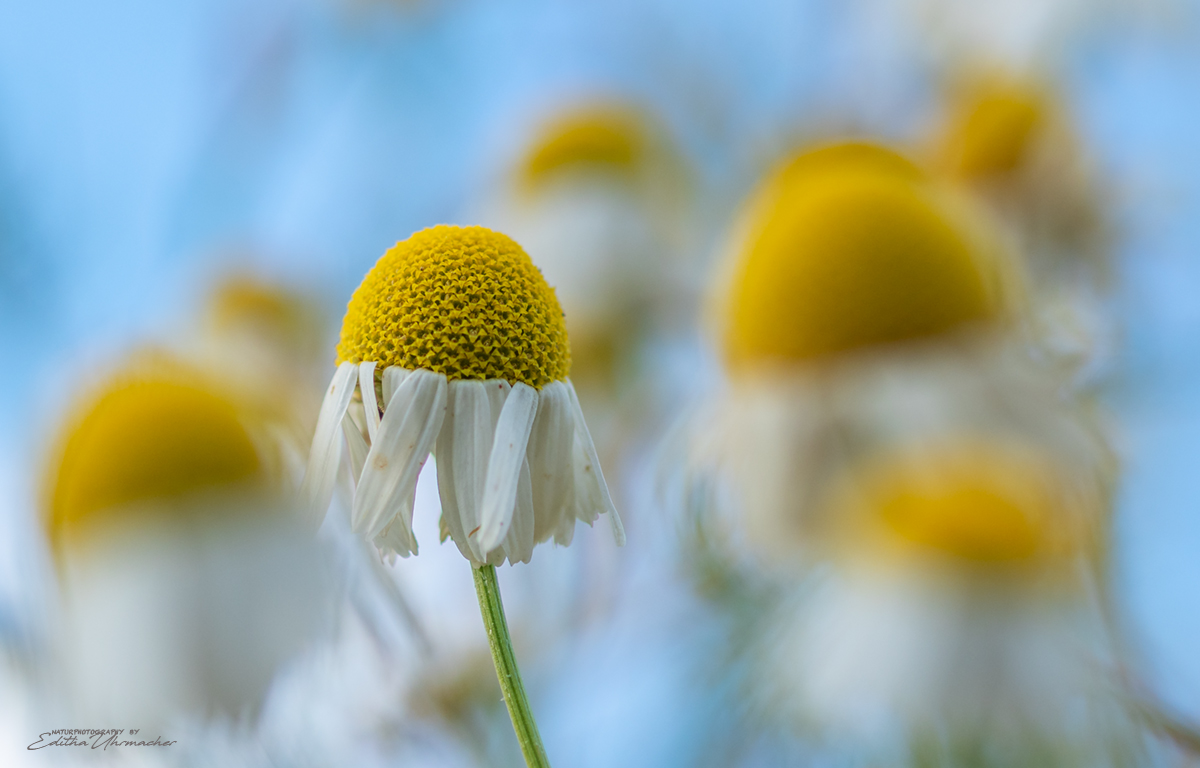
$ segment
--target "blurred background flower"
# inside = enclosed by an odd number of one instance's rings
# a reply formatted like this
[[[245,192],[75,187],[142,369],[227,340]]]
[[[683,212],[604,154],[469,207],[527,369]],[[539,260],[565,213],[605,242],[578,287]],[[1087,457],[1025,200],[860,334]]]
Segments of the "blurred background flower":
[[[327,611],[324,567],[312,537],[302,530],[295,503],[284,486],[276,448],[249,408],[204,379],[206,374],[157,355],[129,365],[79,406],[50,462],[43,516],[61,591],[61,619],[53,634],[58,653],[45,661],[48,672],[65,691],[59,717],[143,722],[157,734],[181,717],[250,718],[261,705],[277,668],[313,641]]]

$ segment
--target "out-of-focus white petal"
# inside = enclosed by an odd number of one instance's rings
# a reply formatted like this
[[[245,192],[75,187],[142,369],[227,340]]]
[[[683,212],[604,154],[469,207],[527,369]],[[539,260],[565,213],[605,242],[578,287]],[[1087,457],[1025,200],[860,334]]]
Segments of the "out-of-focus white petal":
[[[349,455],[351,472],[356,484],[361,476],[369,450],[369,446],[363,437],[358,426],[348,413],[342,419],[342,431],[346,439]]]
[[[513,516],[521,470],[525,462],[526,448],[536,413],[538,398],[537,391],[526,384],[518,383],[512,386],[498,419],[489,457],[478,537],[480,549],[490,553],[506,536]]]
[[[375,442],[380,422],[379,410],[375,395],[374,380],[374,373],[377,363],[373,361],[359,363],[359,388],[361,393],[368,436],[371,442]]]
[[[305,474],[301,487],[301,495],[310,505],[314,523],[319,524],[323,519],[331,501],[341,456],[340,426],[349,405],[356,382],[357,366],[348,362],[340,365],[334,375],[321,407]]]
[[[411,501],[419,472],[433,445],[445,415],[447,382],[443,375],[421,370],[406,377],[395,392],[381,422],[377,440],[371,447],[355,498],[352,516],[353,530],[373,539],[380,534],[393,518],[400,517],[411,541]]]
[[[574,481],[571,458],[574,444],[575,421],[569,395],[563,382],[552,382],[544,387],[539,394],[538,410],[527,448],[527,458],[530,470],[532,502],[535,518],[535,541],[540,544],[556,533],[565,514],[570,517],[570,525],[574,525],[573,497]]]
[[[585,421],[573,385],[567,379],[566,386],[574,416],[576,445],[578,450],[575,464],[576,502],[576,514],[580,520],[591,524],[599,514],[609,514],[614,538],[619,547],[626,543],[623,525],[612,501],[601,469],[596,450]]]

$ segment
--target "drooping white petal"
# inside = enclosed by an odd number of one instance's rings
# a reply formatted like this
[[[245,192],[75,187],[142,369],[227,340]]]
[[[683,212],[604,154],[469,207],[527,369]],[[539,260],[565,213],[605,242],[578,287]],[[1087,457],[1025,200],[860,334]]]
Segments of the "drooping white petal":
[[[512,388],[507,380],[488,380],[484,382],[490,416],[486,431],[479,435],[480,441],[478,447],[483,457],[482,462],[476,466],[475,487],[477,491],[477,502],[475,510],[477,525],[469,535],[473,549],[481,554],[481,561],[498,566],[504,563],[506,555],[501,548],[497,547],[489,553],[482,549],[478,536],[482,519],[483,497],[486,485],[488,466],[498,421]]]
[[[441,429],[435,443],[435,458],[441,510],[439,525],[441,541],[444,542],[447,537],[452,538],[462,554],[469,559],[473,559],[473,554],[469,548],[463,527],[455,490],[455,470],[454,459],[456,425],[460,419],[472,417],[469,412],[462,415],[457,414],[461,398],[462,381],[449,381],[447,389],[447,403],[446,412]]]
[[[487,464],[494,428],[488,382],[473,380],[456,380],[448,385],[452,398],[449,428],[444,427],[437,443],[439,462],[439,492],[443,501],[443,517],[452,537],[464,556],[476,563],[486,562],[476,540]],[[442,485],[442,466],[448,466],[447,485]]]
[[[559,523],[554,532],[554,539],[556,544],[560,546],[568,546],[572,542],[577,519],[573,508],[570,514],[564,514],[560,519]]]
[[[535,523],[535,542],[542,543],[556,532],[564,515],[570,516],[570,524],[574,526],[574,484],[572,454],[574,447],[575,419],[566,385],[556,381],[545,386],[540,392],[537,412],[527,449]]]
[[[622,522],[612,502],[607,485],[604,479],[595,447],[583,416],[575,390],[568,378],[566,385],[575,421],[575,435],[577,448],[575,477],[577,506],[576,513],[579,519],[590,524],[600,514],[609,513],[614,538],[619,547],[625,544],[625,535]]]
[[[384,370],[383,377],[382,388],[383,404],[385,409],[390,403],[393,395],[402,383],[413,371],[397,366],[390,366]]]
[[[361,393],[368,436],[371,442],[375,442],[380,422],[379,410],[375,395],[374,378],[374,373],[377,363],[373,361],[366,361],[359,364],[359,388]]]
[[[535,543],[534,531],[535,524],[530,475],[528,461],[523,461],[519,474],[514,512],[509,530],[502,544],[503,550],[510,563],[522,562],[527,563],[531,560]]]
[[[488,552],[500,544],[506,535],[513,516],[521,470],[524,464],[527,445],[536,413],[538,398],[537,391],[522,382],[512,386],[498,419],[489,457],[478,538],[481,551]]]
[[[361,476],[369,451],[369,447],[358,426],[348,412],[343,418],[341,426],[349,450],[350,470],[356,484]]]
[[[395,517],[400,516],[411,538],[411,500],[419,472],[432,448],[444,417],[447,385],[445,376],[418,369],[405,378],[393,395],[381,422],[377,439],[370,449],[354,501],[352,524],[355,531],[374,539]]]
[[[395,515],[375,539],[375,544],[384,554],[393,553],[405,558],[418,553],[418,544],[410,528],[411,523],[406,524],[412,517],[415,500],[415,486],[413,495],[401,500],[400,506]]]
[[[316,524],[322,521],[331,501],[341,456],[341,424],[350,402],[356,382],[357,365],[347,362],[341,364],[334,375],[321,407],[304,478],[301,487],[301,495],[311,507],[311,513]]]

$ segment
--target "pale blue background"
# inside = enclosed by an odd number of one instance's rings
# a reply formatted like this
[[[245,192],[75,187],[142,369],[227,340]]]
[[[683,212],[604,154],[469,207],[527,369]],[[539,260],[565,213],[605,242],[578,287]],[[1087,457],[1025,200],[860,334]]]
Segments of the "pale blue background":
[[[198,288],[241,248],[259,271],[320,288],[335,319],[356,283],[386,247],[420,227],[458,219],[495,177],[535,115],[557,99],[589,93],[627,94],[657,106],[697,168],[706,204],[720,221],[779,142],[824,115],[885,134],[909,135],[930,94],[926,72],[912,50],[837,0],[740,3],[618,0],[606,2],[436,2],[406,14],[384,4],[343,7],[330,2],[114,0],[106,3],[0,0],[0,345],[7,371],[0,383],[0,489],[3,493],[0,586],[9,625],[30,614],[36,593],[28,578],[37,556],[29,523],[35,472],[60,396],[110,354],[147,337],[165,337],[197,306]],[[1200,55],[1193,6],[1184,6],[1177,20],[1157,29],[1098,27],[1058,54],[1059,73],[1112,192],[1126,235],[1114,308],[1125,331],[1121,355],[1105,396],[1114,410],[1126,471],[1120,497],[1120,592],[1139,645],[1172,703],[1200,718],[1200,222]]]

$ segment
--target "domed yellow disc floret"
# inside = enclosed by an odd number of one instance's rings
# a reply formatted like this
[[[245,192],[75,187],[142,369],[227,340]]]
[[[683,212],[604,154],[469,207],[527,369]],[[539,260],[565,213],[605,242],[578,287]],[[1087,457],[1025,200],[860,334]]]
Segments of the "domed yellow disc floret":
[[[748,210],[748,238],[735,266],[725,311],[724,347],[728,361],[736,368],[749,364],[805,361],[867,346],[931,336],[995,315],[996,307],[988,274],[967,232],[911,166],[886,159],[887,154],[847,153],[854,161],[843,165],[830,158],[792,162],[792,170],[776,177]]]
[[[569,114],[549,124],[535,142],[522,164],[520,174],[522,182],[528,187],[536,187],[564,170],[583,168],[632,173],[643,164],[649,151],[650,136],[641,114],[628,108],[598,106]]]
[[[994,81],[985,84],[970,92],[955,109],[946,133],[939,148],[948,172],[964,178],[975,178],[1014,171],[1025,164],[1038,134],[1047,119],[1048,108],[1045,95],[1030,86]]]
[[[563,314],[553,291],[521,247],[506,236],[481,227],[437,226],[417,233],[385,252],[352,296],[344,321],[338,351],[338,361],[376,361],[383,367],[421,368],[445,375],[449,379],[502,379],[539,388],[553,381],[565,379],[569,373],[570,355]]]
[[[164,377],[125,381],[111,387],[90,407],[67,437],[53,481],[47,522],[51,539],[57,543],[83,524],[91,523],[105,514],[148,501],[171,499],[261,480],[265,468],[233,402],[202,388]]]
[[[783,164],[769,183],[790,186],[809,181],[825,173],[847,173],[854,172],[875,173],[918,181],[926,177],[926,172],[908,158],[893,150],[881,145],[865,141],[846,141],[828,144],[802,152]]]
[[[907,456],[893,463],[880,465],[861,478],[857,488],[868,508],[904,540],[972,561],[996,563],[1021,561],[1062,551],[1072,540],[1072,521],[1065,515],[1060,485],[1045,457],[1026,451],[978,442],[947,446],[938,451]]]

